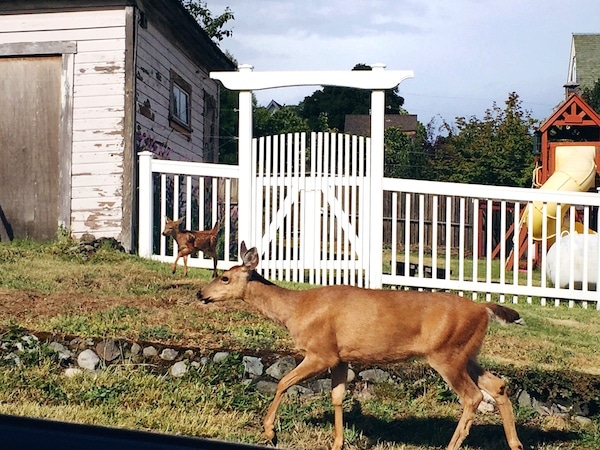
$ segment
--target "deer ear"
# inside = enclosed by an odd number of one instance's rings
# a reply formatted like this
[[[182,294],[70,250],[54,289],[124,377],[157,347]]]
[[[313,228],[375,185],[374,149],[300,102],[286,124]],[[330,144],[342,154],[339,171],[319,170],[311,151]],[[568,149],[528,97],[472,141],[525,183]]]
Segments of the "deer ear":
[[[257,267],[259,260],[258,253],[256,247],[254,247],[249,250],[243,253],[242,257],[244,268],[249,271],[253,270]]]
[[[165,216],[165,221],[168,222],[172,222],[172,220],[167,216]]]
[[[246,241],[242,241],[240,245],[240,254],[243,259],[243,255],[247,252],[247,248],[245,242]]]
[[[180,224],[184,221],[185,217],[181,217],[175,222],[178,224]]]

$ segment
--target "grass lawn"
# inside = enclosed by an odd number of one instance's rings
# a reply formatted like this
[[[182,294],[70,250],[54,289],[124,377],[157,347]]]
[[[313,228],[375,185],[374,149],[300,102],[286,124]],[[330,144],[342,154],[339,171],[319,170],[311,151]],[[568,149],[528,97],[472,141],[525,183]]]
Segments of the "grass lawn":
[[[25,359],[20,366],[0,361],[0,414],[12,414],[198,436],[238,442],[265,443],[262,433],[262,417],[271,398],[241,383],[241,356],[246,350],[295,355],[294,345],[284,329],[270,322],[240,301],[203,305],[196,301],[195,292],[210,279],[210,271],[190,268],[188,278],[170,274],[170,265],[142,259],[105,247],[90,255],[81,253],[74,242],[65,237],[46,244],[23,241],[0,244],[0,341],[8,340],[12,332],[137,340],[187,347],[199,355],[209,356],[220,349],[232,352],[225,364],[203,366],[176,380],[142,364],[111,365],[101,372],[68,379],[51,352],[41,351]],[[530,392],[565,397],[596,395],[594,406],[599,404],[600,377],[600,312],[590,309],[514,304],[528,325],[524,327],[490,326],[480,360],[486,368],[507,376],[513,390],[525,386]],[[462,410],[441,379],[417,362],[385,367],[395,375],[396,383],[373,386],[367,391],[358,383],[347,394],[345,403],[346,449],[445,449]],[[600,412],[591,410],[592,424],[582,425],[568,417],[543,416],[515,404],[517,429],[526,449],[600,449]],[[285,448],[309,449],[329,448],[333,440],[332,411],[327,394],[310,397],[287,397],[282,404],[277,425],[280,445]],[[507,448],[497,413],[479,414],[463,448],[492,450]],[[287,283],[289,288],[307,288]],[[566,384],[573,391],[563,391]]]

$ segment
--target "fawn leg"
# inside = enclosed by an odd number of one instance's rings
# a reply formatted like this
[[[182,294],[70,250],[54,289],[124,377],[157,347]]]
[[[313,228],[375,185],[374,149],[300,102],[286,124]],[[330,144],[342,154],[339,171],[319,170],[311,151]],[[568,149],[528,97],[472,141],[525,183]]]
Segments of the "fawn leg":
[[[213,270],[213,278],[216,278],[218,276],[217,269],[217,257],[215,256],[213,256],[214,267]]]
[[[179,253],[175,260],[172,266],[172,273],[175,274],[176,272],[177,263],[180,258],[180,257]]]
[[[307,354],[304,359],[300,364],[281,379],[278,384],[275,396],[263,420],[263,424],[266,437],[271,441],[275,440],[274,424],[277,410],[282,399],[282,395],[292,386],[310,377],[319,374],[331,366],[316,355],[311,354]]]
[[[520,441],[517,435],[514,415],[512,405],[506,391],[506,385],[504,381],[489,372],[480,368],[480,373],[476,381],[478,386],[490,394],[496,402],[502,419],[504,430],[508,445],[513,450],[523,450],[523,445]]]
[[[187,264],[188,254],[186,254],[183,256],[184,266],[184,271],[183,275],[186,276],[187,276],[188,269]]]
[[[334,420],[335,438],[332,450],[339,450],[342,448],[344,440],[343,417],[343,400],[346,387],[348,370],[348,364],[345,362],[341,362],[331,369],[332,389],[331,396],[334,409]]]

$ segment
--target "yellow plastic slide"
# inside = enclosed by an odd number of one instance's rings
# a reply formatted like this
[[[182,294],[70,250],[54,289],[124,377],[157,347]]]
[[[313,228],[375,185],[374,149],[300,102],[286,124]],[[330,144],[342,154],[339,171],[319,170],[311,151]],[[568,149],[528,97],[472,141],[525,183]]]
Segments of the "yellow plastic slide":
[[[555,171],[539,189],[578,192],[586,192],[594,185],[596,170],[595,158],[596,146],[585,146],[557,146],[555,150]],[[542,202],[534,202],[528,206],[534,209],[524,216],[532,220],[533,240],[541,240],[543,224]],[[547,226],[548,240],[556,235],[557,203],[547,203]],[[561,213],[562,217],[568,211],[569,205],[561,204]]]

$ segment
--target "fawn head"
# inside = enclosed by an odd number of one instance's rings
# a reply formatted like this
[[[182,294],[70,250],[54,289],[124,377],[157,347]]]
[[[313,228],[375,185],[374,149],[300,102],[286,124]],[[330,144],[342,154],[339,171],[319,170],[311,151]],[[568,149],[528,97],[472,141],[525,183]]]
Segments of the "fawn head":
[[[224,272],[210,283],[195,294],[204,304],[212,302],[239,299],[243,299],[246,286],[251,279],[258,264],[259,260],[258,252],[255,246],[247,251],[245,242],[241,242],[240,254],[242,261],[242,265],[237,265]]]
[[[166,221],[165,222],[165,227],[162,233],[165,236],[174,236],[179,230],[179,228],[184,219],[184,217],[182,217],[175,221],[171,220],[169,217],[165,217]]]

